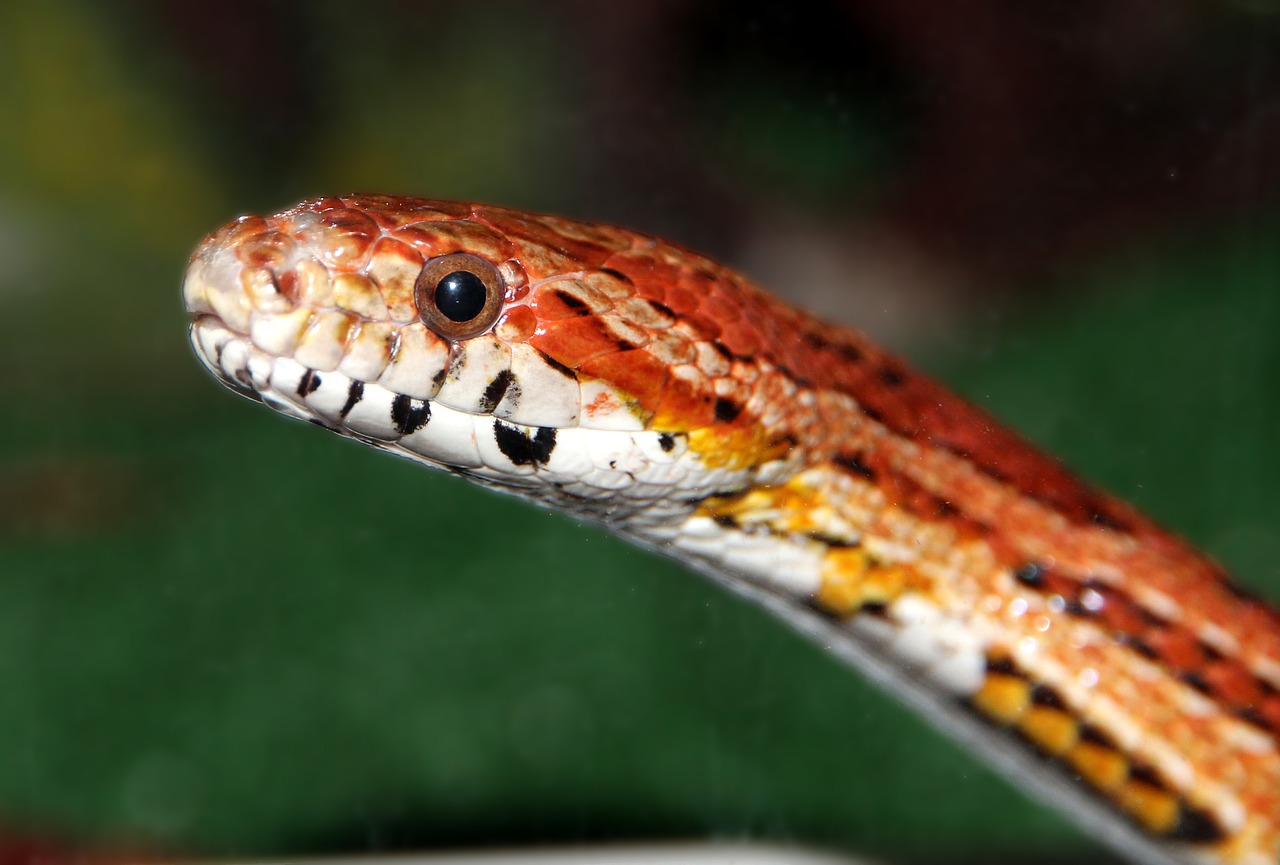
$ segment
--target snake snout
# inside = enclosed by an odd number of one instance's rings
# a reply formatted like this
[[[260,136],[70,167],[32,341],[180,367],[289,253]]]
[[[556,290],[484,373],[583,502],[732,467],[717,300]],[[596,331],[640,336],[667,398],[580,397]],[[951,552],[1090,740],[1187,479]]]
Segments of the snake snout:
[[[272,350],[269,337],[274,317],[292,311],[299,320],[293,327],[295,334],[304,326],[292,300],[286,304],[276,273],[280,262],[261,261],[256,266],[245,263],[242,251],[250,228],[261,234],[261,220],[256,217],[242,217],[209,236],[192,255],[183,283],[183,303],[191,318],[190,339],[198,359],[221,383],[242,396],[265,403],[291,416],[306,416],[296,408],[274,396],[271,378],[279,353]]]

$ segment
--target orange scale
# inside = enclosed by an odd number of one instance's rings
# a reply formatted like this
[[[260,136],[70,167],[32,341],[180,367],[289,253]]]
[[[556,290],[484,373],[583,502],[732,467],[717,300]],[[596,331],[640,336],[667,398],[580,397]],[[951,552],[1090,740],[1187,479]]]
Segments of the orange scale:
[[[581,281],[604,296],[617,301],[636,298],[636,293],[633,285],[626,280],[602,271],[594,271],[581,276]]]
[[[723,322],[734,322],[741,319],[743,311],[741,303],[735,301],[725,296],[723,292],[713,291],[702,295],[699,305],[699,313]]]
[[[686,318],[691,315],[697,310],[699,303],[698,295],[684,286],[674,284],[663,290],[638,291],[638,294],[648,300],[655,300],[661,302],[682,318]]]
[[[631,349],[630,345],[623,344],[605,328],[597,318],[589,316],[580,316],[575,318],[544,322],[540,332],[534,334],[527,342],[565,366],[574,369],[595,358],[608,354]]]
[[[1201,675],[1218,696],[1235,706],[1246,706],[1257,705],[1263,698],[1262,690],[1247,669],[1234,662],[1224,660],[1211,662]]]
[[[344,236],[366,245],[382,234],[376,222],[364,211],[347,207],[339,207],[323,211],[320,224]]]
[[[635,272],[624,267],[620,269],[629,274],[637,287],[639,295],[648,299],[657,299],[671,286],[685,286],[696,296],[704,292],[704,288],[694,288],[689,285],[685,271],[666,262],[659,261],[651,257],[646,256],[635,259]]]
[[[540,285],[535,289],[530,300],[530,304],[541,320],[550,321],[583,317],[588,317],[594,311],[593,304],[596,299],[589,293],[582,297],[585,287],[576,288],[563,280],[555,280]],[[601,296],[601,303],[606,300]]]
[[[688,325],[692,331],[700,339],[710,341],[719,340],[722,334],[721,323],[712,318],[707,317],[696,311],[684,313],[684,323]]]
[[[515,244],[509,239],[497,233],[483,223],[462,219],[430,224],[429,230],[435,249],[434,255],[450,254],[456,252],[467,252],[488,260],[496,265],[514,256]]]
[[[378,286],[388,307],[410,305],[414,304],[414,291],[417,277],[423,265],[422,256],[407,243],[388,237],[383,237],[375,243],[366,273]]]
[[[1103,590],[1099,592],[1104,599],[1103,605],[1098,612],[1098,617],[1113,630],[1123,633],[1146,638],[1146,632],[1151,629],[1149,623],[1144,619],[1133,605],[1108,591]]]
[[[395,230],[391,236],[411,246],[425,258],[431,258],[464,250],[488,259],[496,264],[510,257],[510,245],[493,234],[491,230],[465,219],[424,225],[412,225]]]
[[[1280,695],[1272,694],[1265,697],[1260,704],[1255,707],[1258,715],[1266,721],[1268,725],[1273,731],[1280,732]]]
[[[537,332],[538,318],[530,307],[525,304],[508,308],[503,314],[496,325],[494,331],[498,338],[508,343],[526,342]]]
[[[244,242],[249,242],[252,237],[272,230],[267,220],[263,217],[254,215],[242,217],[234,222],[218,230],[207,240],[234,246]]]
[[[382,195],[362,195],[343,198],[348,205],[364,208],[379,226],[385,229],[392,229],[413,223],[437,221],[465,217],[471,210],[465,203]]]
[[[645,415],[643,419],[646,424],[660,406],[669,371],[668,367],[642,348],[628,351],[620,351],[594,358],[580,365],[578,371],[610,384],[634,399]]]
[[[796,373],[801,374],[800,367],[807,367],[808,349],[800,336],[795,331],[788,331],[779,334],[773,344],[774,351],[777,361]]]
[[[539,242],[518,237],[509,237],[508,240],[514,251],[512,255],[521,264],[530,279],[534,281],[559,277],[583,269],[582,263],[554,248],[546,246]]]
[[[1188,631],[1178,628],[1153,628],[1148,631],[1148,642],[1161,658],[1176,668],[1183,670],[1199,670],[1205,663],[1207,658],[1193,635]]]
[[[304,210],[309,211],[322,212],[342,208],[347,208],[349,205],[347,201],[340,197],[334,196],[325,196],[307,201],[300,204],[290,212],[300,212]]]
[[[236,258],[249,268],[268,268],[276,270],[282,267],[297,244],[294,238],[284,232],[268,229],[261,232],[250,240],[243,241],[236,247]]]
[[[715,397],[711,381],[690,364],[671,369],[664,389],[655,409],[653,423],[653,428],[664,431],[682,432],[704,428],[715,423]]]
[[[474,218],[497,230],[517,244],[526,248],[537,247],[547,255],[565,262],[571,266],[560,268],[560,273],[599,267],[615,251],[605,246],[582,239],[570,237],[550,227],[542,220],[533,220],[521,214],[500,208],[476,207],[473,212]]]
[[[1280,615],[1253,600],[1248,600],[1242,611],[1234,614],[1234,621],[1239,632],[1250,634],[1250,654],[1255,657],[1264,657],[1280,663]]]
[[[545,224],[555,231],[560,238],[576,241],[605,250],[616,251],[629,247],[630,243],[629,234],[613,227],[581,222],[559,217],[549,216],[542,219]]]
[[[744,321],[733,321],[721,329],[720,343],[737,356],[751,356],[760,352],[763,346],[767,344],[762,340],[758,329],[748,322]]]

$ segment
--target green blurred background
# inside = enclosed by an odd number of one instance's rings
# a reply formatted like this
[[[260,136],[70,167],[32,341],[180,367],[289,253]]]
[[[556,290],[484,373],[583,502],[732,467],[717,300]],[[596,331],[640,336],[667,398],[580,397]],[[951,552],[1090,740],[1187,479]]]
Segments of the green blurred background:
[[[1008,786],[808,643],[696,577],[601,534],[282,419],[224,391],[199,369],[187,345],[178,288],[186,257],[202,235],[234,215],[330,191],[369,190],[476,199],[627,224],[704,249],[804,304],[873,332],[1079,469],[1223,559],[1252,590],[1280,596],[1276,385],[1280,383],[1280,68],[1280,34],[1271,4],[1255,2],[912,3],[899,0],[781,4],[762,2],[220,2],[11,0],[0,7],[0,805],[9,826],[63,838],[219,857],[689,837],[764,839],[874,854],[890,861],[1099,861],[1095,843]]]

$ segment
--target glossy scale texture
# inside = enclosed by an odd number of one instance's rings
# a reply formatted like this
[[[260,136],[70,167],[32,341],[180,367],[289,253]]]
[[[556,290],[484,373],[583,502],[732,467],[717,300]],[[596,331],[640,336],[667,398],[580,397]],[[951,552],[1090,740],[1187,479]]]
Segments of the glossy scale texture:
[[[1276,863],[1280,847],[1280,617],[1266,605],[1233,589],[1219,567],[1124,504],[1080,484],[1054,460],[852,330],[826,325],[774,299],[722,266],[679,247],[624,230],[490,207],[389,196],[346,196],[311,200],[272,217],[244,217],[212,235],[194,254],[184,290],[197,352],[215,374],[240,393],[381,448],[581,516],[689,563],[816,637],[1136,860]],[[501,274],[503,308],[491,329],[466,339],[447,339],[421,323],[413,286],[426,261],[460,251],[483,258]]]

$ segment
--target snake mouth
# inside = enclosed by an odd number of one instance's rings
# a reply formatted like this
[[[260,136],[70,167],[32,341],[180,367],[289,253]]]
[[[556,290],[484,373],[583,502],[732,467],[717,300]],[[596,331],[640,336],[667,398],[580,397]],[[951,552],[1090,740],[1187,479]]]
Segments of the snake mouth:
[[[249,338],[232,330],[214,313],[196,315],[190,326],[189,337],[195,353],[207,370],[229,389],[248,399],[265,404],[283,413],[303,419],[310,419],[310,415],[297,406],[275,395],[271,380],[276,359],[253,344]]]

